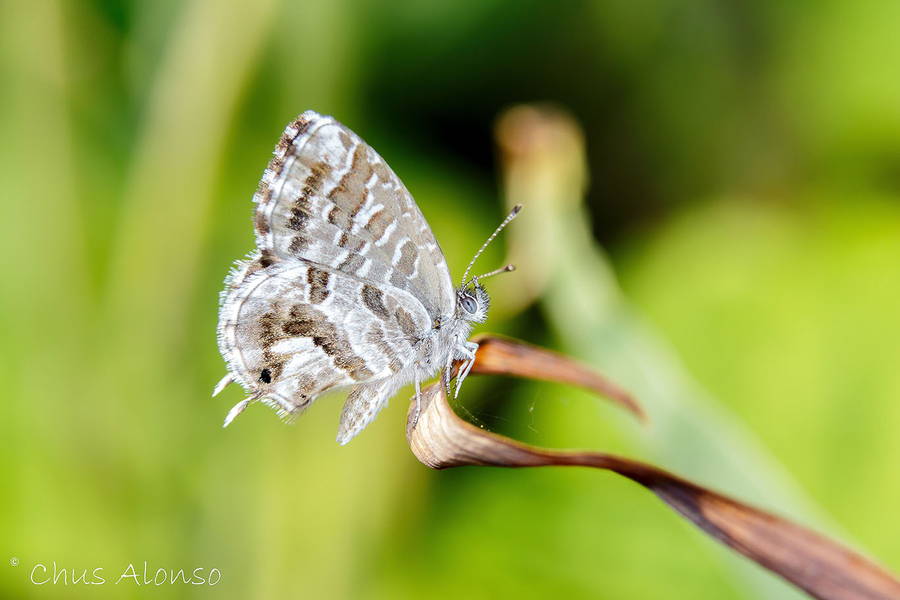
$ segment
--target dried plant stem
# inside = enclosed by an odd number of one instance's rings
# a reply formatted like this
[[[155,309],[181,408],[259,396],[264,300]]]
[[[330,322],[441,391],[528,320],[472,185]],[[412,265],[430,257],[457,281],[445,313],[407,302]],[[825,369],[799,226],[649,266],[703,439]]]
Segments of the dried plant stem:
[[[406,430],[410,448],[420,461],[434,469],[462,466],[534,467],[541,466],[585,466],[615,472],[645,487],[709,535],[817,598],[832,600],[851,600],[900,598],[900,581],[882,567],[838,543],[788,521],[708,489],[649,464],[610,454],[584,451],[556,451],[529,445],[481,429],[457,417],[448,403],[444,385],[436,384],[423,391],[422,409],[416,422],[412,408]],[[558,380],[545,370],[535,369],[547,351],[508,340],[483,336],[472,373],[490,373]],[[522,359],[510,361],[511,347]],[[569,359],[558,355],[556,359],[561,366]],[[566,374],[564,381],[573,382]]]

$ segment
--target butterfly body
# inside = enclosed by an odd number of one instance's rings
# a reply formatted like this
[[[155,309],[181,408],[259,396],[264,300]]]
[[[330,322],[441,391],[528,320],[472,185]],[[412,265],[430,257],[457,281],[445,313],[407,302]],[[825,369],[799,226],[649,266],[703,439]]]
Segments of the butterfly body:
[[[439,245],[411,195],[381,157],[351,131],[334,120],[308,111],[285,129],[254,198],[257,251],[238,264],[227,279],[219,314],[218,343],[230,371],[215,391],[236,380],[250,395],[230,412],[225,425],[255,399],[275,407],[283,418],[295,418],[318,397],[333,390],[351,388],[341,419],[338,440],[342,445],[361,432],[402,386],[415,382],[417,395],[420,383],[457,359],[472,361],[476,346],[467,340],[475,323],[486,319],[489,297],[477,282],[455,288]]]

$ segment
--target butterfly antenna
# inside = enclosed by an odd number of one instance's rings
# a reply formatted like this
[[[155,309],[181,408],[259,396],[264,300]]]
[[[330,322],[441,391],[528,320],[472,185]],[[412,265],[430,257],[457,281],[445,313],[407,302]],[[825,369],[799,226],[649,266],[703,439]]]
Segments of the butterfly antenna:
[[[467,268],[462,279],[462,285],[464,286],[467,280],[469,272],[478,258],[493,240],[508,223],[515,218],[523,206],[520,204],[515,206],[511,212],[506,218],[488,239],[474,257]],[[503,272],[504,269],[509,270],[508,267],[504,267],[496,272]]]
[[[502,273],[515,271],[516,267],[512,264],[508,264],[508,265],[485,274],[477,276],[473,276],[472,281],[476,281],[482,279]]]

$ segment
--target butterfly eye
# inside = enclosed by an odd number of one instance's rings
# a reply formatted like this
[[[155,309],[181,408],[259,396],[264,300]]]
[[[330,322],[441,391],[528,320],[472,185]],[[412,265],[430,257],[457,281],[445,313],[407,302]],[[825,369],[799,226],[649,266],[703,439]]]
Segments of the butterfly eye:
[[[477,311],[477,304],[475,300],[469,296],[465,296],[462,300],[462,306],[468,313],[473,314]]]

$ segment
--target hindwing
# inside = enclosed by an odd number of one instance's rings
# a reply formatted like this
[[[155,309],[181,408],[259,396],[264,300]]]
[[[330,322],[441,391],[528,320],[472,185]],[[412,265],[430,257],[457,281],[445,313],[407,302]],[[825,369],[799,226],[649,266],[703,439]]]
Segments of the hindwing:
[[[219,346],[233,376],[252,396],[275,406],[282,416],[298,416],[316,397],[329,390],[389,378],[409,367],[416,357],[415,346],[431,328],[432,319],[419,300],[403,289],[358,278],[336,269],[298,259],[267,264],[263,257],[258,256],[239,266],[223,294],[218,333]]]

